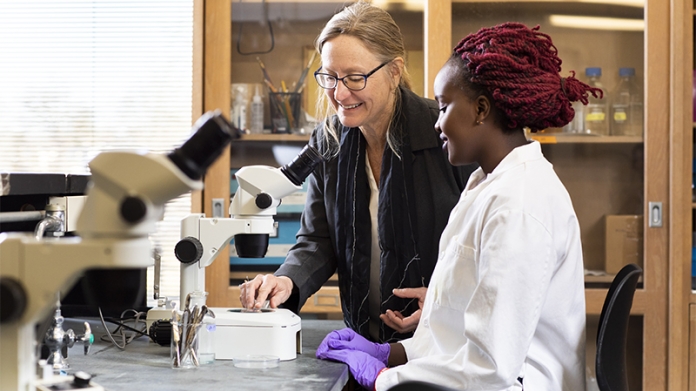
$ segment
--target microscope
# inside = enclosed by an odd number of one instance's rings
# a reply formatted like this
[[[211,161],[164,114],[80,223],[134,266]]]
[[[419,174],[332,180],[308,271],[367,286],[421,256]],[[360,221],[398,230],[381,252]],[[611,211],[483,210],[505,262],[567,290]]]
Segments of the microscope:
[[[36,377],[37,363],[35,325],[50,314],[58,292],[66,292],[88,268],[145,268],[152,263],[152,245],[147,235],[155,232],[155,223],[163,218],[165,203],[189,191],[202,189],[201,177],[233,138],[238,137],[236,129],[217,112],[204,114],[194,125],[194,134],[180,147],[165,155],[133,152],[105,152],[98,155],[89,163],[91,178],[84,205],[77,220],[76,237],[38,238],[33,234],[20,232],[0,233],[0,335],[0,389],[28,391],[44,386]],[[76,375],[74,381],[83,389],[101,389],[89,385],[89,379]]]
[[[291,162],[279,168],[260,165],[243,167],[235,173],[239,186],[230,204],[228,218],[207,218],[202,214],[191,214],[182,221],[182,239],[175,245],[175,255],[180,262],[180,304],[182,312],[190,297],[205,297],[205,268],[213,262],[219,252],[233,239],[239,257],[260,258],[265,256],[269,242],[269,235],[275,233],[274,217],[282,198],[302,189],[302,183],[324,159],[314,147],[307,144]],[[282,360],[294,359],[301,344],[301,329],[299,317],[287,309],[252,311],[228,308],[211,308],[215,316],[216,325],[215,340],[215,359],[231,359],[235,357],[261,354],[277,356]],[[265,314],[257,317],[248,312]]]
[[[175,245],[175,255],[181,263],[180,304],[185,303],[187,295],[193,292],[201,292],[205,290],[205,276],[204,269],[214,261],[218,253],[233,239],[236,250],[239,257],[260,258],[265,256],[269,241],[269,235],[274,233],[274,216],[282,198],[302,189],[301,185],[319,163],[324,159],[314,147],[307,144],[291,162],[279,168],[260,165],[243,167],[235,173],[239,186],[229,206],[229,218],[206,218],[204,214],[192,214],[182,220],[181,233],[182,239]]]

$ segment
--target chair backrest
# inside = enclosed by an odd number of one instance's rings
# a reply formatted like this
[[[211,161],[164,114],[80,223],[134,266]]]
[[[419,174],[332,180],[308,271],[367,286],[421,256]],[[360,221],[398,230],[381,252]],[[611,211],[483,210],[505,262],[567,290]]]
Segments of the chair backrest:
[[[626,367],[626,350],[628,323],[634,295],[638,282],[643,270],[635,264],[629,264],[622,268],[613,280],[606,297],[600,317],[597,338],[597,352],[595,365],[597,382],[600,391],[628,391],[628,379]]]
[[[388,389],[388,391],[456,391],[456,390],[435,384],[418,381],[407,381],[398,384]]]

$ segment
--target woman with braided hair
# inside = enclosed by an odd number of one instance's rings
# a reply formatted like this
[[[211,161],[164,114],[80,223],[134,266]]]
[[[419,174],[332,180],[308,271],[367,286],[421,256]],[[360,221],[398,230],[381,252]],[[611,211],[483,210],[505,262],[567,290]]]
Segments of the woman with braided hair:
[[[585,390],[585,313],[583,265],[579,226],[569,195],[550,164],[543,156],[538,142],[526,140],[524,129],[537,130],[564,125],[573,119],[572,101],[587,103],[588,94],[601,96],[602,92],[577,80],[572,71],[569,77],[561,77],[561,61],[549,36],[518,23],[507,23],[479,31],[464,38],[454,49],[454,53],[437,75],[434,88],[440,111],[436,126],[453,165],[478,163],[481,167],[472,174],[449,220],[440,240],[440,254],[427,291],[420,321],[413,337],[394,344],[373,344],[344,330],[331,332],[318,348],[317,357],[346,362],[356,379],[366,388],[384,390],[404,381],[425,381],[460,390]]]

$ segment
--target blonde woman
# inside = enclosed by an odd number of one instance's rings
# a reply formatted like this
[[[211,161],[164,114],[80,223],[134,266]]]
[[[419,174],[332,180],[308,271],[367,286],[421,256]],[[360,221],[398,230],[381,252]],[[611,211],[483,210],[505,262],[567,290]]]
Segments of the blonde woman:
[[[366,338],[378,342],[396,341],[410,336],[418,323],[423,298],[437,259],[438,240],[450,213],[475,166],[455,167],[451,165],[434,128],[439,113],[436,102],[419,97],[412,92],[404,61],[405,51],[401,31],[387,12],[368,3],[360,2],[347,7],[332,17],[316,40],[316,47],[321,57],[321,66],[315,73],[315,79],[324,92],[321,100],[325,120],[314,131],[310,142],[328,158],[310,177],[307,198],[296,243],[289,252],[286,260],[273,275],[260,275],[242,286],[241,302],[247,308],[258,307],[268,298],[272,307],[282,305],[295,311],[337,271],[345,324]]]

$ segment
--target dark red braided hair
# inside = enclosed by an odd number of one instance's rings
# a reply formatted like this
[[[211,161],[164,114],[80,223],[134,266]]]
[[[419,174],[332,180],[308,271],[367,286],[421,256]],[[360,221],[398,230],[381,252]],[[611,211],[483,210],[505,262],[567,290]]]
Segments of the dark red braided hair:
[[[493,100],[496,107],[504,114],[503,125],[513,129],[528,127],[533,131],[551,127],[562,127],[571,121],[575,115],[571,102],[580,101],[584,104],[588,103],[589,93],[596,97],[602,97],[603,93],[601,89],[591,87],[575,78],[575,72],[571,70],[571,76],[563,78],[559,75],[562,61],[557,55],[557,50],[549,35],[539,32],[539,25],[531,29],[520,23],[507,23],[492,27],[480,29],[476,34],[471,34],[461,40],[454,49],[452,59],[460,68],[464,84],[474,90],[484,89]]]

